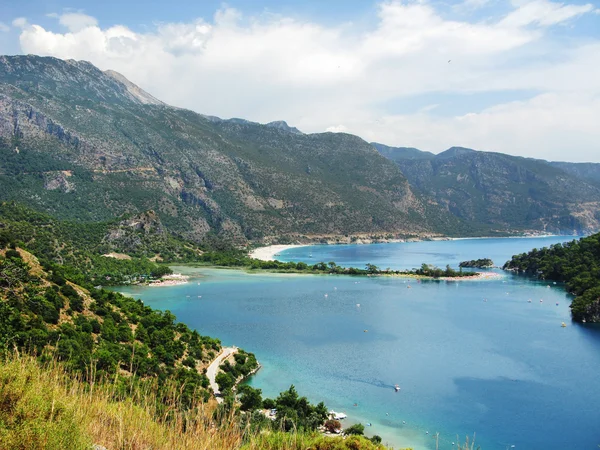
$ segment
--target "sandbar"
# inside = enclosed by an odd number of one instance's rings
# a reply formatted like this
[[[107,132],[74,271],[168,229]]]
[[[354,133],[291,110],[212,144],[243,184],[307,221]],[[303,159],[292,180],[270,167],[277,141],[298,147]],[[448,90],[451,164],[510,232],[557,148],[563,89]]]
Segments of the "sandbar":
[[[264,247],[256,248],[250,252],[250,257],[256,259],[264,261],[269,261],[276,260],[275,255],[281,252],[289,249],[303,247],[308,245],[297,244],[289,245],[272,245]]]

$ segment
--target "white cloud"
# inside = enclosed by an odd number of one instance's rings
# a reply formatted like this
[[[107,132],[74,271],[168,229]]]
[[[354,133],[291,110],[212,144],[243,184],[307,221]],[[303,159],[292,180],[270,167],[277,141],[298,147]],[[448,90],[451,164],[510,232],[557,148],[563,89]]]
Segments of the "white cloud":
[[[140,33],[123,26],[100,28],[94,18],[76,12],[59,16],[70,31],[57,34],[36,25],[22,28],[20,41],[23,52],[89,60],[101,68],[117,70],[160,99],[174,105],[224,117],[241,117],[262,122],[283,119],[305,131],[346,131],[391,145],[419,146],[436,152],[455,144],[538,157],[550,152],[558,159],[586,159],[600,161],[596,142],[600,142],[600,131],[592,127],[594,118],[600,117],[600,38],[591,36],[581,40],[553,40],[549,28],[590,12],[594,8],[538,0],[517,4],[504,17],[475,22],[446,20],[430,3],[387,1],[378,6],[379,22],[367,32],[348,23],[332,26],[273,15],[246,18],[233,8],[220,9],[211,20],[199,19],[184,23],[158,23],[151,32]],[[472,114],[442,117],[438,111],[449,109],[442,95],[478,94],[483,95],[507,91],[507,100],[497,106],[473,110]],[[429,99],[410,114],[394,114],[392,105],[403,105],[404,99],[425,96]],[[510,94],[520,90],[539,93],[532,100],[512,103]]]
[[[325,131],[330,132],[337,133],[341,133],[346,132],[349,130],[343,125],[337,125],[333,126],[327,127]]]
[[[2,22],[0,22],[0,32],[7,32],[11,29],[10,28],[9,26]]]
[[[502,21],[502,25],[514,27],[520,27],[532,24],[536,24],[540,26],[549,26],[554,25],[593,11],[595,7],[591,4],[579,5],[567,5],[544,0],[532,0],[520,5],[515,11],[510,14]]]
[[[15,18],[12,22],[12,26],[19,28],[25,28],[28,24],[28,22],[26,18],[24,17],[17,17],[19,18]]]
[[[80,12],[68,12],[58,16],[59,22],[62,26],[66,27],[69,31],[74,33],[85,29],[85,28],[97,26],[98,22],[94,17],[84,14]]]

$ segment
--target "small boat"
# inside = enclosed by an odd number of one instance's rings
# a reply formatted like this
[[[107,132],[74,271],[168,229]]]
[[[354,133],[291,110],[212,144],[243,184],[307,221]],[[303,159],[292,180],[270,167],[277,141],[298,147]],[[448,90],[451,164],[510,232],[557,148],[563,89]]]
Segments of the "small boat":
[[[365,333],[369,332],[368,331],[366,328],[364,331],[363,329],[364,333]]]
[[[528,303],[531,303],[533,301],[530,299],[528,299]]]
[[[336,412],[332,410],[330,412],[329,410],[329,415],[335,420],[342,420],[347,418],[347,415],[344,413]]]
[[[394,387],[395,391],[395,392],[399,392],[401,388],[400,387],[397,383]]]
[[[324,294],[324,297],[328,297],[328,294]]]
[[[562,326],[563,328],[567,326],[565,322],[562,322],[561,324],[561,328]]]

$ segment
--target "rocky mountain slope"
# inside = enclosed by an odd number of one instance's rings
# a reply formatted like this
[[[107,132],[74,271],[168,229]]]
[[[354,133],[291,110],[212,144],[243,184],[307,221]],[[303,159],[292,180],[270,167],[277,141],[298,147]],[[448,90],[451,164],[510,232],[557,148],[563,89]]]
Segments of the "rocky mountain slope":
[[[512,156],[505,154],[479,151],[458,147],[451,148],[437,155],[413,149],[387,147],[380,144],[372,144],[380,153],[397,163],[412,186],[442,205],[450,212],[460,218],[473,223],[484,224],[500,230],[518,229],[556,233],[573,233],[584,234],[600,229],[600,183],[593,181],[600,173],[594,171],[596,165],[587,166],[573,163],[550,163],[546,161]]]
[[[600,163],[581,163],[559,162],[550,162],[551,165],[575,176],[580,179],[584,180],[588,183],[590,183],[600,187]]]
[[[166,105],[113,71],[103,72],[88,62],[32,56],[1,56],[0,61],[0,200],[15,200],[64,219],[86,221],[108,220],[126,213],[136,214],[153,209],[167,229],[188,239],[200,240],[210,233],[242,242],[265,239],[277,235],[329,235],[389,233],[396,235],[412,235],[456,228],[458,221],[432,202],[424,202],[414,194],[399,168],[358,137],[346,134],[305,134],[281,121],[262,125],[239,119],[223,120]]]

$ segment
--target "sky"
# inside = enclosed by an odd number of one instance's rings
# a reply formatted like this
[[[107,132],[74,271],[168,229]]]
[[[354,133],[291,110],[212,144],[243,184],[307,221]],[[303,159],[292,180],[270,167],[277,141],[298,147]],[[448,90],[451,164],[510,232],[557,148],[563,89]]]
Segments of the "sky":
[[[413,147],[437,153],[458,146],[552,160],[600,162],[600,0],[555,2],[550,0],[372,1],[346,0],[233,0],[226,3],[208,0],[143,1],[139,0],[32,0],[24,1],[0,0],[0,54],[34,54],[89,61],[101,68],[115,70],[168,104],[223,118],[239,117],[262,123],[281,119],[305,132],[348,132],[385,145]]]

